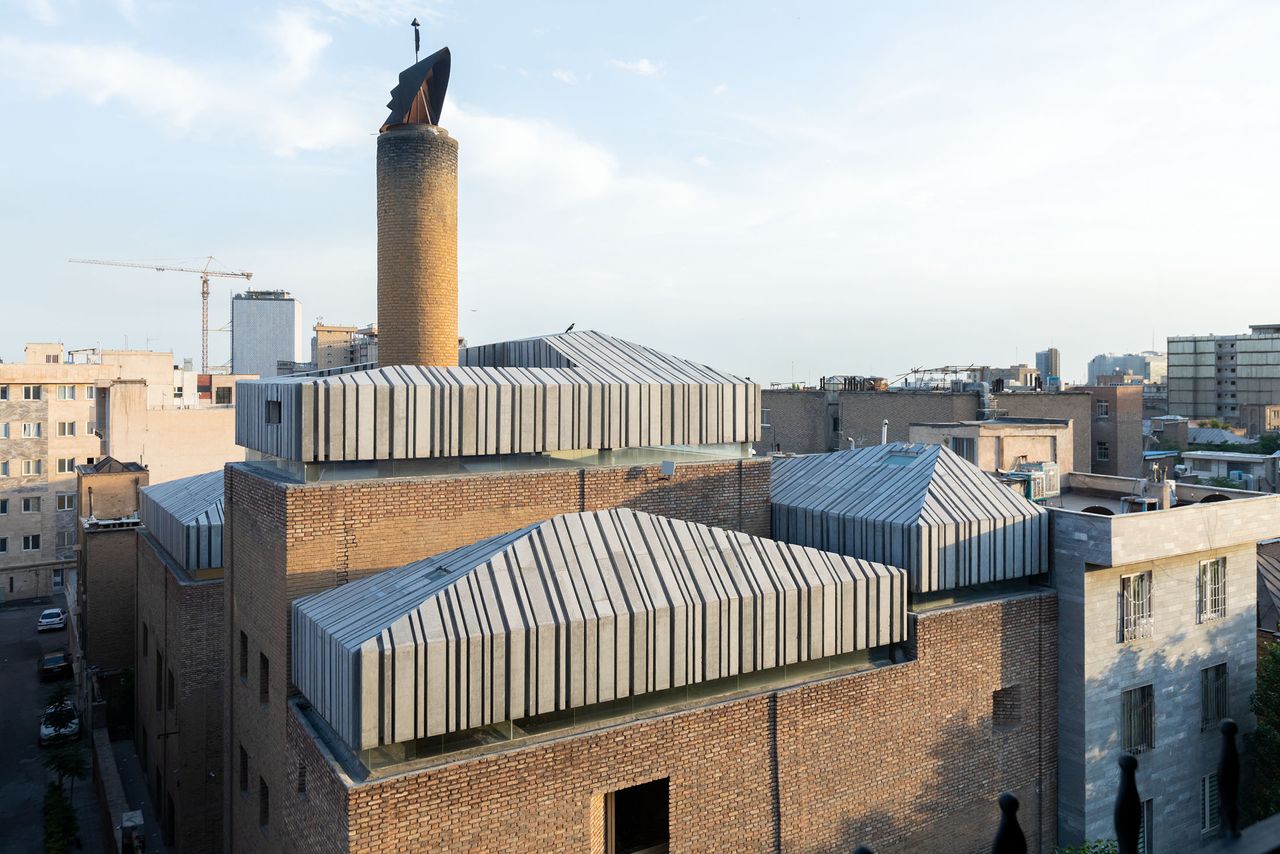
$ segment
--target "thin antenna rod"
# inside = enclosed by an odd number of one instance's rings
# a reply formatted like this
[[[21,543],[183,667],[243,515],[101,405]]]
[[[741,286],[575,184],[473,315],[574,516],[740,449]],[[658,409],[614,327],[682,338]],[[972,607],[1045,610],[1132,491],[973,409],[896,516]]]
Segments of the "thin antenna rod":
[[[420,32],[419,30],[420,24],[415,16],[411,24],[414,30],[414,32],[415,66],[419,60],[420,46]]]

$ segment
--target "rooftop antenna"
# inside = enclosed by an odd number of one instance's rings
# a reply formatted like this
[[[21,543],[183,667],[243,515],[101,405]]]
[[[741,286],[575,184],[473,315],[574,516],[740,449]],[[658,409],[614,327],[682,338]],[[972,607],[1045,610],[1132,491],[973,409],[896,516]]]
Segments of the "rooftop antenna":
[[[420,32],[419,30],[420,24],[417,18],[415,17],[411,24],[414,30],[415,60],[415,65],[418,61],[420,48]]]

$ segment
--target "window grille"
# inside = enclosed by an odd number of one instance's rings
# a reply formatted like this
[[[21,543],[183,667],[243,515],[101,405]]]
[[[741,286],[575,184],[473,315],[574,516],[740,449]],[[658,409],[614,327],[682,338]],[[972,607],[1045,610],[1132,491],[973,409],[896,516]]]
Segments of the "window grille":
[[[1201,727],[1203,731],[1216,727],[1221,720],[1230,716],[1228,669],[1224,662],[1201,670]]]
[[[1201,784],[1200,811],[1202,833],[1209,833],[1217,830],[1219,826],[1219,801],[1218,782],[1216,773],[1211,773],[1202,777]]]
[[[1125,751],[1137,755],[1154,747],[1154,703],[1153,686],[1148,685],[1122,692],[1122,725],[1123,747]]]
[[[1226,558],[1218,558],[1200,562],[1197,586],[1198,612],[1198,622],[1205,622],[1220,619],[1226,616],[1227,593],[1226,584]]]
[[[1151,574],[1147,572],[1123,577],[1121,581],[1120,608],[1120,623],[1119,642],[1125,642],[1140,638],[1151,637],[1153,627],[1151,593]]]

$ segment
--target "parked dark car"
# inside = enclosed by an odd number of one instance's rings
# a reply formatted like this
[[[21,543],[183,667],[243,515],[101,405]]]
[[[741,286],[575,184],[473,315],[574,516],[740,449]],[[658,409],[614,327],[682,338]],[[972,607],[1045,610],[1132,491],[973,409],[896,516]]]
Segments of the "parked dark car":
[[[72,673],[72,666],[70,653],[66,648],[47,651],[42,654],[39,661],[39,670],[40,678],[45,681],[69,677]]]

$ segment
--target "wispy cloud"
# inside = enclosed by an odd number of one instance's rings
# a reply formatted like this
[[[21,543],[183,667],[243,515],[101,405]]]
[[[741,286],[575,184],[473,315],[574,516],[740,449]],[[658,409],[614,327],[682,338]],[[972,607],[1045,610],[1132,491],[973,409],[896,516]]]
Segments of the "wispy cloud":
[[[29,16],[41,24],[52,25],[60,23],[61,16],[51,0],[22,0],[21,4]]]
[[[440,8],[444,3],[431,0],[318,0],[322,6],[339,15],[381,25],[407,24],[415,18],[441,19],[444,15]]]
[[[660,66],[645,58],[643,58],[633,61],[627,61],[615,59],[610,61],[612,65],[624,71],[642,76],[652,76],[657,74],[660,70]]]
[[[567,85],[576,85],[578,78],[574,72],[564,69],[556,69],[551,72],[551,76],[555,79]]]
[[[711,95],[718,97],[725,95],[729,90],[728,84],[718,84],[711,89]]]

